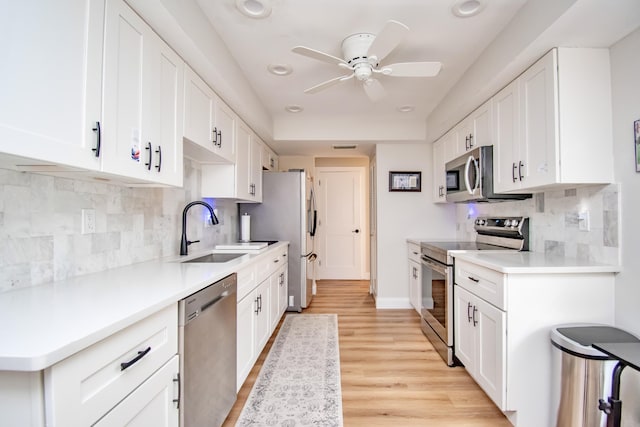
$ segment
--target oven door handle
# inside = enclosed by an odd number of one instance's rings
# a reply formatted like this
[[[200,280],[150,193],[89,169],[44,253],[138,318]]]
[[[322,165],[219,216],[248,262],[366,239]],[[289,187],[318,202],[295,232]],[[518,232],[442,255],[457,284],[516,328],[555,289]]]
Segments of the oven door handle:
[[[421,259],[422,264],[423,264],[440,273],[446,276],[447,274],[447,270],[448,266],[440,264],[430,259],[423,255],[422,254]]]

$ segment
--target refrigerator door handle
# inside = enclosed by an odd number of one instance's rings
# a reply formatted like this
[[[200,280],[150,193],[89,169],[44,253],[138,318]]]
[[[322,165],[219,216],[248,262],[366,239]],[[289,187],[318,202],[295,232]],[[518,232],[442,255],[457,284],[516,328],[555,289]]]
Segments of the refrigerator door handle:
[[[301,258],[306,258],[310,261],[314,261],[317,257],[317,254],[312,252],[309,252],[309,253],[301,255]]]

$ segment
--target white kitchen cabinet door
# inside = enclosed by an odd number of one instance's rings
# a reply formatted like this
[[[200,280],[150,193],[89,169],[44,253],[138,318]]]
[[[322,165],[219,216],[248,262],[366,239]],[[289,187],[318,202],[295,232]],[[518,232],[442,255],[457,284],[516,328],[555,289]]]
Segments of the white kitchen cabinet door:
[[[506,405],[506,365],[507,361],[506,348],[506,313],[481,299],[475,297],[472,320],[476,322],[475,326],[476,338],[476,356],[474,377],[478,383],[499,408],[504,410]]]
[[[214,129],[217,133],[216,143],[214,149],[215,152],[221,157],[229,162],[235,162],[236,126],[235,127],[236,118],[236,114],[218,97],[215,98],[214,115],[213,121],[214,125]]]
[[[421,308],[421,300],[422,296],[421,289],[421,264],[417,263],[411,260],[409,262],[409,288],[410,302],[416,311],[420,314]]]
[[[475,355],[475,334],[473,322],[473,306],[474,296],[459,286],[454,285],[454,331],[455,355],[465,367],[468,372],[473,375],[476,360]]]
[[[121,0],[107,0],[105,28],[105,56],[104,87],[103,159],[102,168],[104,172],[132,178],[132,182],[146,182],[182,186],[182,147],[180,118],[182,114],[182,85],[183,62],[136,13]]]
[[[194,149],[190,146],[185,148],[185,154],[197,161],[206,162],[217,158],[209,154],[208,158],[206,153],[212,153],[216,144],[217,136],[217,131],[214,136],[213,118],[214,114],[215,95],[212,89],[189,67],[185,65],[184,82],[184,123],[183,136],[193,144],[201,148],[200,150]]]
[[[238,302],[237,309],[237,389],[239,391],[252,368],[255,360],[256,348],[255,332],[257,317],[257,303],[255,300],[255,292],[254,290]]]
[[[258,354],[266,344],[270,336],[272,331],[270,319],[270,280],[264,280],[256,289],[256,296],[258,312],[256,316],[256,335],[255,333],[256,347],[258,350]]]
[[[516,189],[520,187],[520,182],[518,172],[518,162],[520,161],[519,136],[519,108],[518,89],[517,82],[514,81],[503,89],[497,94],[493,98],[495,141],[493,149],[494,183],[494,188],[496,192],[503,192]]]
[[[288,307],[288,266],[285,262],[285,265],[281,267],[281,270],[279,276],[279,307],[280,317],[285,312]]]
[[[177,427],[179,423],[178,394],[179,356],[176,355],[168,362],[94,425],[98,427],[119,426],[144,427],[148,426],[161,427]]]
[[[263,143],[257,138],[255,134],[252,134],[251,140],[250,161],[249,159],[251,191],[252,200],[256,202],[262,202],[262,147]]]
[[[0,67],[0,152],[39,161],[19,161],[21,165],[40,164],[54,164],[97,171],[101,163],[96,151],[98,142],[97,123],[102,121],[102,56],[105,1],[101,0],[62,0],[54,2],[3,1],[0,31],[0,49],[3,53],[3,61]]]
[[[519,130],[519,155],[515,175],[521,183],[521,188],[528,188],[546,185],[558,182],[557,167],[558,149],[558,122],[556,116],[558,109],[557,84],[557,57],[555,49],[530,67],[518,78],[519,108],[520,125]]]
[[[245,200],[251,200],[253,199],[251,183],[252,174],[250,169],[251,165],[250,161],[251,157],[251,130],[242,122],[238,122],[237,131],[237,155],[235,169],[235,177],[236,197]]]
[[[270,329],[273,330],[275,329],[279,321],[280,317],[280,309],[279,305],[280,301],[280,271],[278,271],[271,275],[268,280],[269,282],[269,293],[271,297],[269,300],[269,313]]]
[[[445,145],[447,140],[446,136],[433,143],[433,173],[434,189],[433,198],[435,203],[446,203],[446,182],[445,159]]]

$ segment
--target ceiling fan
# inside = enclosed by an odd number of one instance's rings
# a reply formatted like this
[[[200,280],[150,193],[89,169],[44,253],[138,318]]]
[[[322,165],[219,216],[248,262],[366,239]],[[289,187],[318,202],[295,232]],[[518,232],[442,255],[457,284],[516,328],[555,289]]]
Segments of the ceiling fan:
[[[295,53],[321,61],[337,65],[346,70],[350,70],[349,74],[334,78],[304,90],[305,93],[315,93],[332,86],[349,80],[355,77],[358,81],[362,82],[365,93],[374,102],[384,97],[385,93],[384,87],[375,76],[379,74],[394,77],[432,77],[437,75],[441,68],[441,62],[409,62],[380,65],[385,57],[398,46],[409,30],[408,26],[393,20],[389,20],[377,36],[369,33],[359,33],[349,36],[343,40],[342,45],[343,59],[334,56],[305,46],[296,46],[291,50]]]

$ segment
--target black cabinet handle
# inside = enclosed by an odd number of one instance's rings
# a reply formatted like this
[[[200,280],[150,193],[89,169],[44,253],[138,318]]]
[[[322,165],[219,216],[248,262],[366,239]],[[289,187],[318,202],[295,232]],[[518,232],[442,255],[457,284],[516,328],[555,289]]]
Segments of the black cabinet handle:
[[[218,136],[217,127],[214,127],[213,132],[213,137],[212,141],[215,146],[219,145],[218,144]]]
[[[474,282],[479,283],[479,279],[473,278],[475,277],[468,276],[468,279]]]
[[[152,160],[152,147],[151,142],[148,142],[148,144],[146,148],[144,149],[148,150],[149,155],[148,158],[148,163],[145,163],[145,166],[147,166],[147,170],[151,170]]]
[[[473,326],[475,327],[477,325],[478,321],[476,319],[476,312],[478,311],[476,306],[474,306],[473,309]]]
[[[357,234],[361,231],[359,229],[355,229],[356,230],[352,230],[354,231],[352,232]]]
[[[261,293],[258,297],[258,301],[259,307],[258,306],[260,313],[262,310],[262,297]]]
[[[513,182],[516,182],[517,180],[517,178],[515,174],[517,167],[516,162],[512,163],[512,178]]]
[[[465,150],[469,150],[470,148],[469,140],[469,136],[466,136],[465,139]]]
[[[524,165],[522,161],[519,161],[518,164],[518,171],[519,179],[521,182],[523,178],[522,171],[523,170],[521,170]]]
[[[468,302],[467,313],[468,318],[468,322],[471,322],[472,320],[472,316],[469,312],[469,310],[470,310],[472,306],[470,302]]]
[[[254,307],[256,307],[254,311],[256,315],[258,315],[260,310],[259,307],[259,298],[256,298],[255,301],[256,306]]]
[[[100,156],[101,146],[101,128],[100,123],[101,122],[97,121],[95,127],[92,129],[97,135],[96,147],[91,150],[95,152],[95,157],[99,157]]]
[[[158,161],[155,167],[157,170],[157,172],[161,172],[162,156],[161,150],[161,146],[158,146],[157,150],[155,151],[158,155]]]
[[[469,148],[472,148],[474,146],[473,141],[473,134],[470,134],[469,137]]]
[[[173,401],[176,405],[176,409],[180,409],[181,386],[180,381],[180,373],[176,373],[176,378],[173,379],[174,384],[176,381],[178,385],[178,395],[176,399],[173,399]]]
[[[218,134],[217,141],[217,145],[220,149],[222,145],[222,137],[220,129],[217,133]]]
[[[123,371],[136,363],[149,353],[151,351],[151,347],[147,347],[146,349],[142,351],[138,351],[138,355],[132,359],[130,361],[121,363],[121,371]]]

